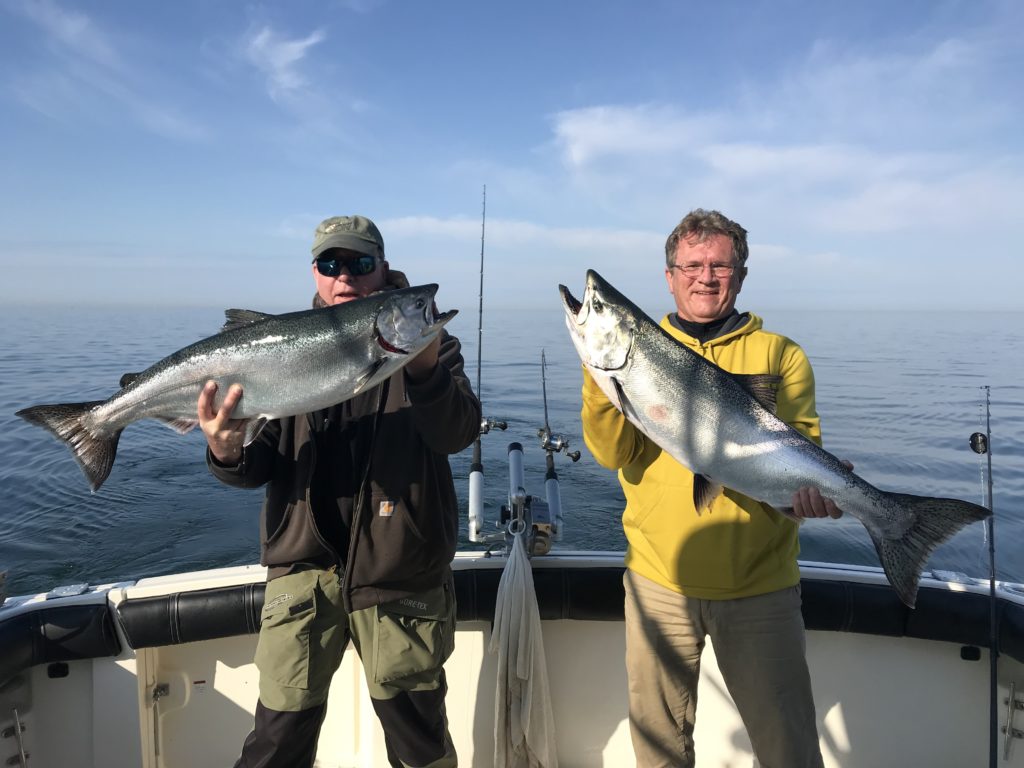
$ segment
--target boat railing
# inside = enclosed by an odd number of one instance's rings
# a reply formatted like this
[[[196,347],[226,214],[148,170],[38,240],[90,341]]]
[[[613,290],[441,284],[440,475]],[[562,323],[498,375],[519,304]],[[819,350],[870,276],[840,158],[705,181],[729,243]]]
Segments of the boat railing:
[[[50,665],[49,676],[67,675],[67,664],[78,660],[120,656],[128,648],[135,650],[257,634],[265,585],[263,580],[214,587],[176,590],[133,598],[131,585],[109,589],[100,594],[40,601],[0,611],[0,689],[5,688],[24,670],[40,664]],[[887,583],[868,579],[872,574],[805,573],[801,581],[804,622],[808,630],[914,638],[958,644],[965,660],[990,647],[988,594],[928,578],[922,582],[915,610],[905,607]],[[610,558],[588,562],[565,562],[557,555],[536,560],[533,575],[541,620],[623,621],[623,562]],[[484,555],[454,562],[458,622],[492,622],[502,568],[482,567]],[[1001,653],[1024,663],[1024,602],[1016,593],[1001,589],[998,604],[998,645]]]

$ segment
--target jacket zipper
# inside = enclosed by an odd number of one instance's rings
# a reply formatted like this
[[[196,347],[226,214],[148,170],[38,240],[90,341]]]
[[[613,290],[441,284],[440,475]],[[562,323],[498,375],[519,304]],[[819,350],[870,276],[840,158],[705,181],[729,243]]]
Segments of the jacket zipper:
[[[354,566],[356,547],[362,531],[361,522],[365,506],[364,501],[366,493],[370,485],[370,472],[373,461],[373,453],[379,421],[386,407],[390,386],[390,379],[386,379],[378,387],[378,400],[375,410],[375,414],[366,452],[367,458],[358,492],[354,500],[352,521],[349,539],[349,546],[342,579],[342,594],[343,604],[347,613],[352,613],[351,579]]]
[[[319,543],[335,558],[335,568],[340,571],[340,553],[328,542],[323,537],[317,525],[311,502],[311,485],[317,459],[317,434],[312,413],[307,413],[306,418],[310,431],[311,459],[305,483],[306,493],[305,497],[307,514],[309,518],[310,525]],[[324,424],[325,431],[328,424],[327,417]]]

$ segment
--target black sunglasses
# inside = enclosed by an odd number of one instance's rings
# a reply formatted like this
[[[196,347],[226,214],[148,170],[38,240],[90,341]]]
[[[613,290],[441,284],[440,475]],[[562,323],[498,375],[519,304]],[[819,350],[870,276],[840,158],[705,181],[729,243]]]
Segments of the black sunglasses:
[[[344,267],[352,277],[359,277],[369,275],[377,269],[377,258],[372,255],[363,254],[352,258],[342,259],[335,257],[324,257],[316,259],[315,263],[318,271],[321,275],[328,277],[338,277]]]

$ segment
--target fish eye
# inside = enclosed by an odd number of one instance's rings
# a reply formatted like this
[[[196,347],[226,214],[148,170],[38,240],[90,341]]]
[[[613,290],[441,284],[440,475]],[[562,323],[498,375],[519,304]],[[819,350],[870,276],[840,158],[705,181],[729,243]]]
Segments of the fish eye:
[[[425,301],[422,299],[418,299],[415,305],[417,309],[422,309],[425,305]]]
[[[602,312],[604,307],[602,302],[598,299],[594,299],[592,302],[592,307],[595,312]]]

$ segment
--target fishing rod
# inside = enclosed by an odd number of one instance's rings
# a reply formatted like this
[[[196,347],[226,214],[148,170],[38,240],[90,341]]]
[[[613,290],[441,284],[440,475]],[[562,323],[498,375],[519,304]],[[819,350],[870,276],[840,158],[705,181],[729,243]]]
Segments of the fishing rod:
[[[974,432],[970,438],[970,446],[975,453],[985,456],[987,461],[987,479],[985,505],[992,514],[985,521],[986,537],[988,541],[989,562],[990,612],[990,731],[989,766],[993,768],[997,765],[998,713],[998,619],[996,591],[996,558],[994,536],[993,490],[990,415],[990,387],[986,385],[981,388],[985,391],[985,432]]]
[[[484,263],[486,217],[486,186],[484,184],[482,194],[481,248],[480,253],[479,287],[478,296],[478,332],[477,355],[477,394],[482,407],[482,391],[481,386],[482,364],[482,328],[483,306]]]
[[[566,436],[552,433],[549,421],[546,388],[546,355],[542,348],[541,359],[541,370],[544,417],[544,425],[537,433],[546,456],[545,500],[529,495],[525,489],[523,449],[521,442],[511,442],[508,447],[509,476],[508,505],[501,508],[501,523],[506,526],[506,547],[511,546],[511,538],[517,535],[525,535],[527,557],[549,554],[552,542],[561,541],[564,531],[559,480],[554,464],[554,454],[563,452],[574,462],[580,459],[580,451],[569,451],[569,443]]]
[[[482,416],[479,433],[474,443],[469,478],[468,537],[471,542],[488,541],[492,538],[483,533],[483,499],[484,473],[482,457],[481,437],[494,429],[507,430],[507,422]],[[482,368],[482,334],[484,267],[486,212],[486,185],[483,186],[480,263],[478,318],[477,367],[476,394],[481,405],[481,414],[483,401],[481,376]]]
[[[538,432],[542,448],[545,452],[546,469],[545,478],[545,491],[552,528],[552,537],[554,541],[560,541],[563,533],[563,520],[558,476],[554,464],[554,454],[562,452],[575,463],[580,459],[580,451],[569,451],[569,442],[564,435],[552,433],[549,422],[546,389],[546,361],[545,350],[542,348],[541,361],[542,392],[544,415],[544,425]]]

